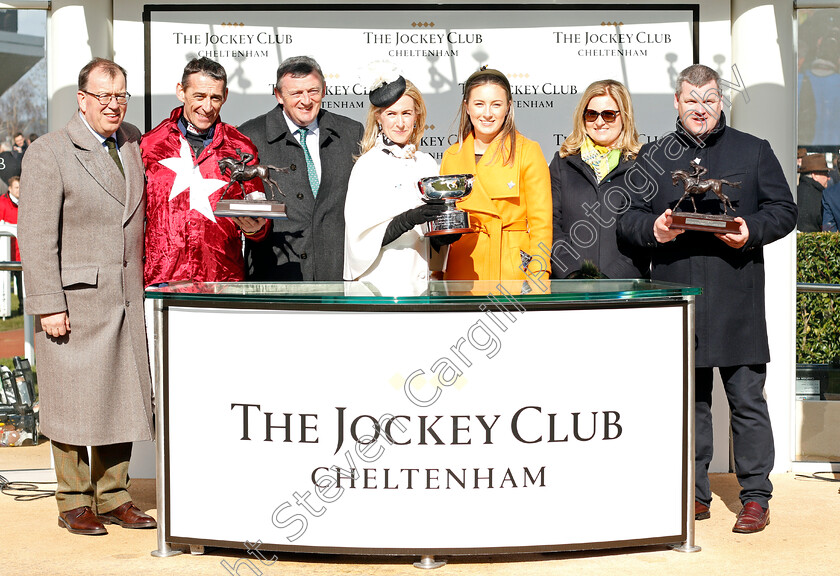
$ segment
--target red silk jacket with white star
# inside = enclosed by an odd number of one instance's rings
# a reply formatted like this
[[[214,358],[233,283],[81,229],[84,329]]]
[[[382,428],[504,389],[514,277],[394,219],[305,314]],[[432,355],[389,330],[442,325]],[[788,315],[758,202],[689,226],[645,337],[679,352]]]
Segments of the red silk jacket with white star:
[[[230,179],[221,175],[217,161],[227,157],[239,158],[236,149],[254,156],[253,164],[257,163],[257,150],[250,140],[231,125],[217,122],[211,143],[203,149],[197,160],[177,125],[183,110],[179,107],[172,111],[171,116],[142,137],[142,156],[146,172],[147,192],[144,281],[146,286],[167,282],[190,280],[197,281],[239,281],[244,279],[241,232],[231,218],[213,216],[212,211]],[[262,180],[256,178],[244,183],[244,193],[239,184],[232,185],[225,194],[225,198],[243,198],[244,194],[263,191]],[[270,221],[249,239],[260,240],[267,235],[270,226]]]

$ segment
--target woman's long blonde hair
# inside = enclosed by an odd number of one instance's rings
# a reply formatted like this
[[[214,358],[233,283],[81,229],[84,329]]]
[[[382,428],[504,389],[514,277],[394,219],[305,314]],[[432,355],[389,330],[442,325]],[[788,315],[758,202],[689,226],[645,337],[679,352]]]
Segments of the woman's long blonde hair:
[[[509,107],[507,115],[497,138],[501,140],[501,144],[495,154],[502,153],[502,165],[513,165],[515,156],[517,134],[514,121],[514,109],[510,87],[506,80],[501,78],[498,71],[487,70],[473,74],[466,82],[464,88],[464,97],[461,103],[459,113],[460,118],[458,131],[459,142],[462,146],[464,141],[473,131],[473,126],[468,113],[468,103],[471,91],[478,86],[492,84],[499,86],[504,90]],[[510,136],[510,144],[507,150],[504,144]]]
[[[408,95],[414,101],[415,107],[415,125],[408,142],[415,145],[418,149],[425,130],[427,112],[423,97],[415,85],[406,78],[406,89],[403,95]],[[377,107],[370,103],[365,125],[365,132],[361,144],[361,154],[365,153],[374,147],[377,138],[380,132],[379,123],[377,119],[378,115],[388,107]]]
[[[560,148],[559,155],[563,157],[578,154],[586,137],[585,122],[583,116],[591,99],[600,96],[608,95],[617,103],[622,121],[622,131],[619,137],[617,149],[621,150],[624,159],[634,159],[641,146],[636,128],[631,98],[628,89],[621,83],[611,79],[606,79],[591,83],[584,92],[574,112],[572,133],[568,136]]]

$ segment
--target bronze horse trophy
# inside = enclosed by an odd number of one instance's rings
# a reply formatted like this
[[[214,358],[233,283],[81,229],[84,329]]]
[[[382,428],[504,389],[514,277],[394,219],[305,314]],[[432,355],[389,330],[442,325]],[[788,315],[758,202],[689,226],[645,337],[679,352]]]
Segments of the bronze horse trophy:
[[[715,232],[717,233],[736,232],[741,228],[731,216],[727,215],[728,209],[735,210],[728,196],[722,192],[723,184],[738,189],[741,182],[733,182],[723,179],[700,179],[708,170],[691,160],[690,165],[692,172],[684,170],[675,170],[671,172],[673,185],[683,182],[684,192],[674,207],[672,213],[673,222],[672,227],[676,228]],[[724,215],[701,214],[697,213],[695,196],[702,198],[710,190],[723,202]],[[693,214],[675,212],[686,197],[691,200],[694,210]]]
[[[672,176],[672,182],[675,185],[682,180],[684,187],[684,194],[675,205],[674,210],[678,207],[682,201],[688,197],[691,201],[696,214],[697,209],[694,197],[697,196],[702,197],[710,190],[722,201],[724,208],[724,214],[727,214],[727,207],[735,211],[728,196],[722,192],[722,186],[725,184],[736,189],[740,187],[740,182],[731,182],[724,179],[701,179],[700,176],[706,173],[707,169],[691,161],[690,164],[695,173],[692,174],[685,170],[676,170],[671,172]]]
[[[239,159],[232,157],[224,157],[217,162],[222,176],[229,172],[230,179],[214,209],[214,214],[218,216],[231,217],[246,217],[282,219],[286,218],[285,205],[271,200],[266,200],[266,194],[262,192],[252,192],[243,199],[239,200],[225,200],[225,195],[234,183],[239,183],[241,188],[242,183],[258,177],[264,182],[267,191],[272,185],[280,195],[286,196],[275,180],[271,178],[270,170],[274,170],[280,173],[289,173],[290,168],[280,168],[270,165],[247,165],[255,156],[236,148]]]
[[[227,191],[234,183],[241,183],[259,177],[264,183],[273,185],[280,194],[285,196],[278,184],[270,175],[270,170],[274,170],[280,173],[289,173],[289,168],[279,168],[272,165],[247,165],[247,162],[253,159],[253,155],[236,150],[241,155],[239,160],[232,157],[225,157],[218,161],[218,166],[223,177],[228,170],[230,173],[230,181],[224,190],[221,198],[224,198]]]

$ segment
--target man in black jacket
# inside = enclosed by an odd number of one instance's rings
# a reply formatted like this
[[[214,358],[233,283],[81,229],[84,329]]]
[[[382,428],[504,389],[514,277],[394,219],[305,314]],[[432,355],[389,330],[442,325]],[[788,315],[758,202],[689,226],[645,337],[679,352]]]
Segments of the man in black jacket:
[[[618,235],[634,245],[651,249],[652,279],[702,286],[703,292],[696,300],[696,393],[695,398],[696,432],[695,518],[708,518],[711,499],[708,470],[713,448],[711,410],[713,368],[717,366],[730,404],[736,474],[742,488],[740,498],[743,506],[732,531],[746,534],[762,530],[769,521],[769,501],[773,488],[768,476],[774,464],[774,444],[767,405],[763,395],[769,351],[765,315],[763,246],[787,235],[796,226],[797,208],[779,163],[767,142],[727,126],[722,109],[718,73],[704,65],[693,65],[679,74],[674,104],[679,113],[676,130],[643,147],[627,178],[630,187],[631,207],[618,222]],[[741,183],[739,188],[725,188],[733,204],[739,229],[735,234],[688,231],[672,228],[672,211],[683,192],[682,184],[672,182],[672,170],[689,170],[691,161],[709,170],[705,177]],[[697,201],[697,212],[724,214],[723,203],[712,194]]]
[[[823,215],[823,193],[829,181],[829,171],[824,154],[808,154],[803,158],[798,170],[800,178],[797,188],[797,203],[799,211],[797,226],[798,232],[817,232],[822,231]]]
[[[14,137],[14,143],[12,148],[12,152],[18,159],[22,159],[25,153],[29,146],[21,132],[17,132]]]
[[[11,151],[11,147],[4,142],[0,142],[0,178],[7,186],[11,178],[16,177],[20,178],[21,172],[21,163],[19,158]]]
[[[320,67],[313,58],[299,56],[286,59],[279,67],[274,93],[279,105],[267,113],[244,123],[239,129],[257,146],[261,163],[290,169],[289,175],[279,174],[278,182],[285,195],[272,198],[286,204],[287,220],[274,220],[270,237],[261,242],[246,241],[246,277],[252,280],[289,281],[342,280],[344,249],[344,207],[350,173],[356,156],[360,153],[359,143],[363,135],[363,127],[359,122],[321,109],[321,102],[326,93],[326,84]]]

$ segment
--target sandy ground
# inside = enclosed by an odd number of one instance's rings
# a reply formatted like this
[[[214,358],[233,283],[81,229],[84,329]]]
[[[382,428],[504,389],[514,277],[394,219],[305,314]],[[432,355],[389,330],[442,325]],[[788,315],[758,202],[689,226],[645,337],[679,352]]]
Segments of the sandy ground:
[[[733,474],[712,475],[714,496],[711,519],[697,523],[696,542],[703,550],[693,554],[680,553],[664,547],[652,547],[593,552],[510,555],[483,557],[449,557],[447,565],[433,573],[438,575],[531,576],[567,574],[576,576],[629,574],[671,576],[689,574],[717,576],[740,575],[804,575],[835,574],[840,566],[840,493],[840,484],[799,478],[792,474],[774,475],[775,494],[771,504],[771,524],[764,532],[744,536],[730,532],[739,507],[737,482]],[[57,511],[52,497],[23,503],[0,495],[0,517],[4,526],[0,567],[4,576],[31,575],[121,575],[125,574],[218,575],[393,575],[420,574],[410,564],[418,558],[400,557],[383,558],[328,555],[277,554],[266,564],[258,563],[240,551],[208,549],[204,555],[185,554],[168,558],[155,558],[149,553],[157,547],[155,531],[127,530],[109,525],[109,535],[97,537],[72,535],[57,526]],[[156,515],[153,480],[135,480],[131,491],[138,506]],[[21,479],[27,472],[4,473],[12,479]]]

